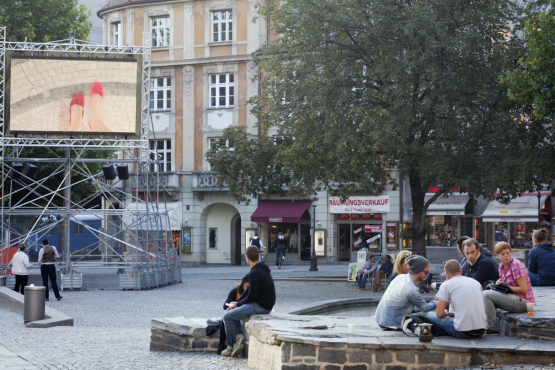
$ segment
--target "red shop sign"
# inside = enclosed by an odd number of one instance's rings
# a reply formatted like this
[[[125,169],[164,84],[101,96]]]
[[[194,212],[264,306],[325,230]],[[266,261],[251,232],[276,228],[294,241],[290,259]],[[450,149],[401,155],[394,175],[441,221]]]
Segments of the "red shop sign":
[[[365,225],[365,232],[368,233],[381,233],[382,231],[382,225]]]

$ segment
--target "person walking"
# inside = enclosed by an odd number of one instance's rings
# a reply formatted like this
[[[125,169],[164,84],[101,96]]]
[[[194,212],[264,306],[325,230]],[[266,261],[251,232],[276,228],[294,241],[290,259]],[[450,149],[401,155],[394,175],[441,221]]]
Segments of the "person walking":
[[[46,301],[49,301],[49,295],[48,278],[50,280],[54,294],[59,302],[63,297],[60,295],[57,284],[56,275],[55,264],[54,266],[55,259],[59,259],[61,258],[56,248],[52,246],[48,245],[48,239],[44,238],[42,241],[44,247],[39,251],[38,262],[41,269],[41,276],[43,281],[43,285],[46,289],[45,298]]]
[[[26,253],[26,245],[20,245],[19,250],[13,257],[11,262],[12,268],[12,272],[15,276],[15,282],[14,291],[19,292],[19,290],[23,296],[24,294],[24,287],[28,285],[29,270],[32,266]]]
[[[250,245],[255,246],[259,249],[260,253],[260,256],[259,261],[263,261],[263,251],[265,248],[260,238],[259,237],[258,233],[255,233],[254,237],[250,240]]]
[[[277,237],[275,238],[274,243],[272,246],[273,248],[275,245],[276,251],[276,265],[279,269],[281,268],[280,259],[285,260],[285,256],[286,252],[287,242],[282,232],[279,232]]]

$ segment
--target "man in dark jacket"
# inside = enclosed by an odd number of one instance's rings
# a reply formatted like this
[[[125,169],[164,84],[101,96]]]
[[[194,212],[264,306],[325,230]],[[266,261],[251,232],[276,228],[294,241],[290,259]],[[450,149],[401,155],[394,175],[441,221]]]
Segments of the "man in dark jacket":
[[[466,260],[470,266],[465,276],[475,279],[483,286],[485,282],[492,280],[496,282],[499,278],[499,274],[498,269],[492,261],[481,253],[479,248],[479,244],[475,239],[469,238],[463,243]]]
[[[497,269],[500,263],[496,260],[491,251],[490,251],[479,243],[478,242],[478,247],[480,251],[480,254],[491,260]],[[464,242],[471,238],[467,236],[463,236],[457,240],[456,244],[461,254],[465,256],[464,247]],[[462,276],[466,276],[467,273],[471,266],[467,261],[464,256],[460,262],[460,266],[462,271]]]
[[[392,274],[393,270],[393,265],[392,260],[390,255],[385,255],[385,261],[382,265],[379,270],[376,274],[374,282],[374,287],[373,291],[376,292],[381,289],[381,279]]]
[[[231,302],[227,311],[223,318],[227,338],[228,348],[221,353],[222,356],[230,356],[237,357],[241,352],[244,346],[246,339],[243,337],[236,338],[236,322],[256,314],[267,314],[271,312],[276,300],[274,281],[266,264],[258,261],[259,253],[258,247],[250,246],[246,250],[246,260],[251,268],[249,278],[249,287],[245,294],[236,302]]]

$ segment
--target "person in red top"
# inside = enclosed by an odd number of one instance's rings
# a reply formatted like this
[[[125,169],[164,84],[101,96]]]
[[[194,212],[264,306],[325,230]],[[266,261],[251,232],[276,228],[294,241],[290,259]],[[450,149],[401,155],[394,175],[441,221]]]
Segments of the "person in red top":
[[[500,278],[495,283],[508,285],[512,293],[506,294],[492,290],[486,290],[483,293],[488,325],[488,333],[493,334],[499,334],[496,317],[496,307],[514,313],[527,312],[528,308],[528,304],[534,304],[535,300],[532,289],[532,285],[525,266],[518,260],[512,257],[511,248],[509,244],[505,242],[500,242],[495,245],[495,251],[501,262],[498,269]]]

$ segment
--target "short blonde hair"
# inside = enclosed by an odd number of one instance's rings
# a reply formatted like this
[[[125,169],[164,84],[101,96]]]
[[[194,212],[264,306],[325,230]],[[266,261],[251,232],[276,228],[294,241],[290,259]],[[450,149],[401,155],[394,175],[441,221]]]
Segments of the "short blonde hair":
[[[407,257],[413,254],[409,251],[401,251],[396,257],[394,266],[394,270],[398,275],[403,274],[401,267],[402,263],[404,263]]]
[[[503,250],[508,249],[510,252],[511,250],[511,246],[506,242],[502,241],[502,242],[497,243],[494,248],[494,250],[497,255],[501,253]]]

